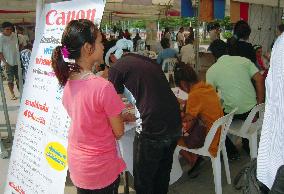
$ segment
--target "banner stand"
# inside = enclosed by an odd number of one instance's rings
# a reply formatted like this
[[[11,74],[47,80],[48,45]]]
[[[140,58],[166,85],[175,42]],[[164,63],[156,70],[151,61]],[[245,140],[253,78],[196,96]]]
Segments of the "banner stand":
[[[9,142],[12,142],[12,133],[9,117],[7,105],[5,95],[3,83],[2,72],[1,68],[0,71],[0,89],[2,101],[3,107],[6,123],[8,135]]]

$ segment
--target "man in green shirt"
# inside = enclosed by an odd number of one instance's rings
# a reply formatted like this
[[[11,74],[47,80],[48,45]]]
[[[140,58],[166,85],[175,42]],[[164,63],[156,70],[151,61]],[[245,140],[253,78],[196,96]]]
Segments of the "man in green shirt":
[[[211,84],[221,93],[221,97],[223,101],[223,105],[225,114],[230,113],[235,107],[239,108],[234,117],[235,118],[245,120],[252,108],[256,105],[264,102],[264,83],[263,78],[256,67],[250,60],[243,57],[226,55],[227,51],[226,44],[221,40],[215,40],[210,46],[212,53],[217,59],[216,63],[211,66],[208,70],[206,74],[206,81]]]

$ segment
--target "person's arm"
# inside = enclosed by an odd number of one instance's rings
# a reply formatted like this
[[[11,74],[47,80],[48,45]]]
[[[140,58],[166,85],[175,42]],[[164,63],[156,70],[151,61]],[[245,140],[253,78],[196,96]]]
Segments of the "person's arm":
[[[262,75],[258,72],[257,73],[256,72],[252,78],[255,82],[255,86],[257,99],[257,104],[260,104],[264,102],[265,94],[264,80]]]
[[[157,57],[157,62],[158,64],[162,64],[162,55],[161,57],[162,53],[163,52],[160,52]]]
[[[1,64],[1,60],[6,66],[8,64],[3,53],[3,40],[1,35],[0,38],[0,62]]]
[[[109,121],[112,128],[113,133],[116,139],[119,139],[124,133],[124,126],[122,116],[122,112],[125,107],[125,106],[122,101],[118,94],[116,93],[115,89],[111,83],[109,83],[104,89],[100,98],[105,112],[107,116]]]
[[[187,100],[187,104],[186,104],[184,117],[182,118],[183,126],[183,131],[185,132],[189,132],[201,111],[202,102],[200,100],[200,96],[197,94],[199,93],[189,93],[188,99]]]
[[[121,114],[118,115],[113,117],[109,117],[109,120],[114,134],[116,138],[116,139],[120,139],[124,134],[124,126],[122,116]]]
[[[0,52],[0,60],[4,62],[6,61],[6,60],[2,52]]]

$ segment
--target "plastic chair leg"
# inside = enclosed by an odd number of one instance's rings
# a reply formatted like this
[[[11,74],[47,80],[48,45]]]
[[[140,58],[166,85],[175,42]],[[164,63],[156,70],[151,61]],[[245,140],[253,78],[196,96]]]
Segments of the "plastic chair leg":
[[[214,177],[215,189],[215,193],[218,194],[222,194],[222,190],[221,177],[221,169],[220,154],[215,158],[211,158],[212,165]]]
[[[225,169],[227,181],[228,184],[231,184],[230,170],[228,160],[226,149],[226,148],[224,145],[222,148],[222,152],[223,158]]]
[[[252,134],[249,138],[249,142],[250,152],[251,159],[257,158],[257,133]]]

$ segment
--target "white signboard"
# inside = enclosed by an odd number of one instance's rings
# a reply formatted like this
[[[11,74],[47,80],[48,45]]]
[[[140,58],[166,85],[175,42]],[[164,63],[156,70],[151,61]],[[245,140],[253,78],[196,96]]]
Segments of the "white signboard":
[[[10,162],[5,190],[5,194],[63,194],[64,190],[67,171],[67,137],[70,120],[62,105],[61,99],[62,95],[62,90],[59,86],[56,78],[51,66],[51,56],[53,48],[61,44],[61,37],[65,27],[72,19],[89,19],[99,24],[103,14],[105,2],[102,0],[74,0],[59,3],[47,4],[42,12],[36,41],[35,41],[29,69],[23,94],[16,129]]]

